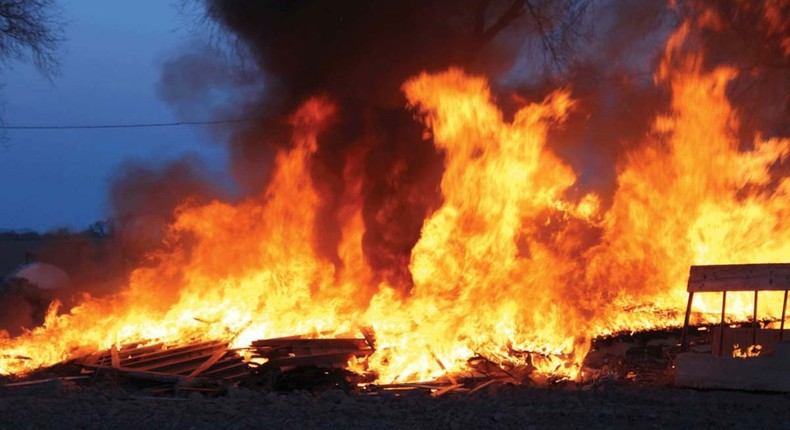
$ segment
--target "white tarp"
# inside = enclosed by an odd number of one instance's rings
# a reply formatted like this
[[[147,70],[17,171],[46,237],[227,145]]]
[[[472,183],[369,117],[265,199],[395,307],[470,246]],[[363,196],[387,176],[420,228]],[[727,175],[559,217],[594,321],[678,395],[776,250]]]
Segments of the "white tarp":
[[[67,273],[61,269],[53,265],[35,262],[21,266],[6,277],[10,279],[17,278],[23,278],[43,290],[54,290],[66,287],[69,283],[69,277]]]

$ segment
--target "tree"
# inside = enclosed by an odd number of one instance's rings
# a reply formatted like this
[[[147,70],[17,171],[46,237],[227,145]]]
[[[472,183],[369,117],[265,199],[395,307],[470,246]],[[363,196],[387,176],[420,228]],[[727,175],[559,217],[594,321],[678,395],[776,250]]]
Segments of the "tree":
[[[0,59],[6,63],[13,60],[33,63],[44,75],[49,77],[58,71],[59,63],[55,54],[63,40],[63,24],[57,14],[57,8],[54,0],[0,0]]]

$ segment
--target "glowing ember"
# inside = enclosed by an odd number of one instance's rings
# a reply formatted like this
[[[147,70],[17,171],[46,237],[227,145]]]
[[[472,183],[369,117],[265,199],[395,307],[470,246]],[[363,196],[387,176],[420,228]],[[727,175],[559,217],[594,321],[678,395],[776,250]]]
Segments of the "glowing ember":
[[[747,358],[760,356],[761,351],[762,349],[761,345],[754,345],[747,347],[742,348],[737,344],[735,344],[732,356],[735,358]]]

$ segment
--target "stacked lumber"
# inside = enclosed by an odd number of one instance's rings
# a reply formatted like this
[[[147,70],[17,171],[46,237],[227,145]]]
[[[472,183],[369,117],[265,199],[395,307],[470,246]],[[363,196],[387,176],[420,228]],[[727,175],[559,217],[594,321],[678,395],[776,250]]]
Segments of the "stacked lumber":
[[[368,337],[364,338],[324,338],[314,339],[298,337],[277,338],[257,340],[252,342],[253,357],[267,359],[263,366],[284,371],[296,368],[303,367],[346,368],[352,358],[365,359],[375,351],[372,340]]]
[[[228,380],[236,380],[249,374],[248,366],[236,352],[228,349],[228,341],[197,341],[175,344],[156,343],[148,345],[128,344],[82,358],[78,363],[85,368],[91,370],[112,370],[134,378],[171,382],[176,382],[199,377],[204,378]]]

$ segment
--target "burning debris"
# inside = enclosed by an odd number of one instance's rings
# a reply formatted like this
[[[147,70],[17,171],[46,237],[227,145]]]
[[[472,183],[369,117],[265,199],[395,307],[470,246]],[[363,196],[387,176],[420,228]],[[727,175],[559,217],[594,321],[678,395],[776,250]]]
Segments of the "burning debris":
[[[369,371],[368,360],[376,352],[373,332],[364,329],[364,337],[317,338],[300,336],[253,340],[246,348],[233,348],[227,340],[193,341],[175,343],[153,342],[132,343],[76,358],[58,367],[40,369],[19,379],[13,379],[4,387],[23,387],[55,380],[90,382],[100,378],[126,384],[137,382],[144,387],[141,396],[199,392],[206,394],[220,395],[237,386],[266,391],[289,391],[307,390],[317,394],[336,389],[368,395],[388,394],[397,395],[407,392],[422,392],[436,398],[452,392],[471,394],[505,385],[543,387],[577,384],[584,389],[595,388],[606,382],[663,384],[668,380],[670,372],[668,348],[676,349],[676,337],[669,332],[642,334],[639,338],[618,336],[600,340],[585,360],[582,375],[576,381],[537,371],[530,358],[520,362],[510,361],[496,363],[481,355],[470,357],[466,371],[450,371],[435,354],[430,353],[436,365],[445,372],[437,378],[421,381],[381,383],[374,372]]]

